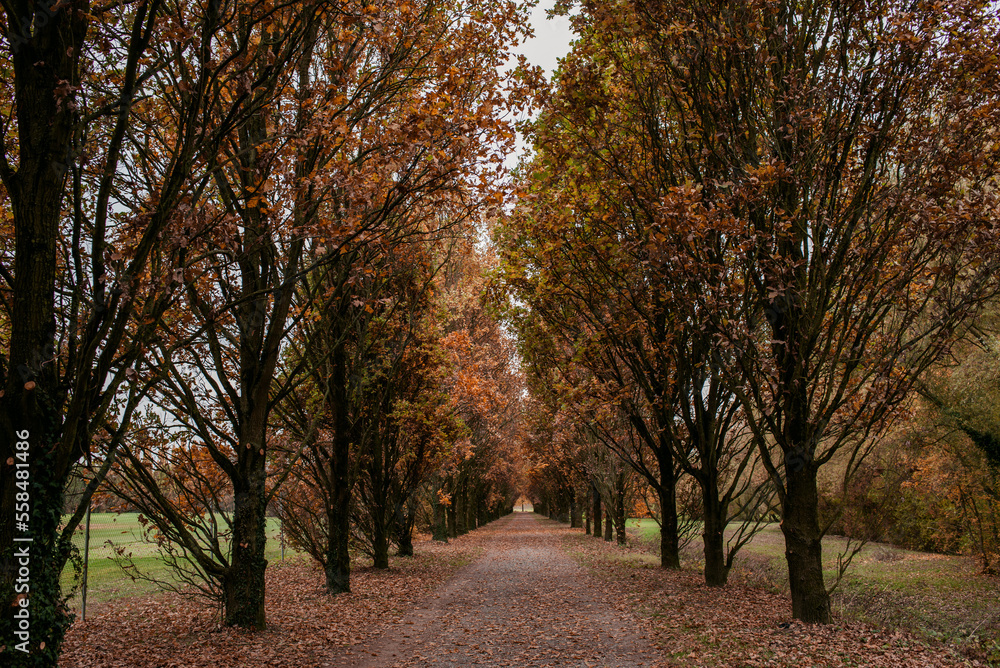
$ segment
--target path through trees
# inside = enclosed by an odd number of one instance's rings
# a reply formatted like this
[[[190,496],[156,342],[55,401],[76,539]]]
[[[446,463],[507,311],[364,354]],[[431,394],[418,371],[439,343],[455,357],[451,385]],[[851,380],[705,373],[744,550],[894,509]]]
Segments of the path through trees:
[[[556,665],[649,666],[656,655],[636,630],[637,626],[628,612],[616,610],[602,594],[602,590],[563,549],[561,537],[565,527],[532,514],[516,512],[479,530],[487,535],[483,555],[452,578],[433,598],[406,616],[400,623],[387,629],[380,640],[362,657],[355,656],[352,663],[336,664],[352,668],[381,668],[409,666],[519,666],[528,667]]]

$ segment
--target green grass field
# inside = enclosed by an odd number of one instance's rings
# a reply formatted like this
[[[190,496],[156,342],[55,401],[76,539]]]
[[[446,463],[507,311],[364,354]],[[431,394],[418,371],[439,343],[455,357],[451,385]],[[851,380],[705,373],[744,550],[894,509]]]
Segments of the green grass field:
[[[153,579],[175,582],[172,571],[163,560],[156,545],[143,540],[143,532],[136,513],[93,513],[91,517],[87,591],[88,616],[103,603],[120,597],[141,595],[156,591],[156,584],[143,580],[132,580],[131,576],[123,571],[112,558],[115,554],[114,547],[123,547],[140,571]],[[280,521],[276,518],[267,518],[267,542],[266,557],[272,565],[283,559],[280,541]],[[76,575],[71,563],[63,572],[62,583],[65,592],[73,586]],[[82,523],[74,535],[74,543],[83,559],[85,532]],[[82,598],[79,586],[70,601],[70,607],[77,612],[81,611]],[[286,545],[284,552],[284,558],[298,557],[298,553]]]

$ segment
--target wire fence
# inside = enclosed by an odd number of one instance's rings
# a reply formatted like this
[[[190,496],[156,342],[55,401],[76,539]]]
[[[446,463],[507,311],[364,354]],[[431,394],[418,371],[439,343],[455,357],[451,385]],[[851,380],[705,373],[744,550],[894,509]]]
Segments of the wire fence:
[[[176,582],[175,574],[164,561],[156,543],[146,539],[138,513],[91,512],[74,531],[73,542],[78,551],[79,559],[77,563],[68,563],[62,575],[63,592],[76,588],[68,601],[69,606],[83,621],[108,602],[119,598],[145,595],[157,591],[157,584],[143,579],[135,579],[123,570],[116,561],[119,554],[128,555],[139,571],[153,579],[168,582]],[[266,528],[267,542],[266,557],[270,563],[283,560],[295,553],[288,545],[280,520],[268,516]]]

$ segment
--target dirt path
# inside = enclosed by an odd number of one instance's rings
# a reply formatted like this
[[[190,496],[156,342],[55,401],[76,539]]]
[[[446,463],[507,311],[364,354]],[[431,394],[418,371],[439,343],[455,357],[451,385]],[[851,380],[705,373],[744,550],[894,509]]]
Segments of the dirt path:
[[[339,665],[355,668],[387,668],[391,666],[508,666],[531,667],[554,666],[602,667],[653,666],[656,653],[635,631],[635,625],[629,617],[611,607],[601,594],[601,588],[562,550],[560,534],[567,529],[528,513],[516,513],[481,529],[484,552],[479,559],[460,571],[431,597],[398,624],[390,627],[364,654]]]

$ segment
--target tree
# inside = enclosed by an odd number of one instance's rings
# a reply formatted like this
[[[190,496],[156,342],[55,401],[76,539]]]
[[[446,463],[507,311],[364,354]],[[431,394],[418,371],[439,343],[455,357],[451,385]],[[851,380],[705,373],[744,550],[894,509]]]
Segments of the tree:
[[[837,453],[847,458],[849,471],[859,465],[922,369],[939,357],[991,287],[995,191],[987,185],[996,177],[995,142],[981,143],[996,130],[995,16],[986,3],[957,2],[931,6],[747,3],[734,5],[629,3],[627,19],[600,10],[594,17],[636,37],[651,67],[645,69],[670,122],[652,125],[670,136],[677,150],[670,154],[690,185],[676,187],[694,216],[733,242],[726,277],[733,290],[707,293],[702,303],[725,350],[733,352],[734,387],[780,500],[794,616],[809,622],[830,622],[829,596],[823,582],[821,540],[825,530],[817,521],[817,471]],[[730,318],[723,297],[743,308],[739,318]]]
[[[309,14],[290,8],[258,17],[275,34],[264,39],[251,15],[240,14],[234,36],[226,46],[245,73],[232,90],[219,89],[214,119],[225,119],[225,100],[245,94],[260,100],[273,80],[283,82],[272,105],[289,113],[258,112],[227,137],[228,143],[212,163],[213,185],[204,191],[206,227],[191,230],[191,256],[184,275],[187,311],[176,318],[170,339],[156,349],[158,361],[170,373],[156,397],[180,430],[194,434],[234,483],[232,557],[191,550],[205,558],[204,571],[222,573],[227,622],[257,629],[264,626],[264,510],[277,487],[266,488],[270,411],[299,381],[311,358],[300,354],[279,370],[286,335],[294,324],[329,305],[351,303],[350,283],[326,287],[321,279],[304,291],[296,289],[306,277],[330,267],[348,282],[364,276],[357,249],[390,245],[437,228],[435,208],[447,224],[462,220],[495,203],[494,189],[479,175],[493,168],[491,139],[503,144],[513,138],[500,114],[517,103],[517,91],[495,69],[503,50],[483,54],[484,44],[504,43],[519,34],[519,7],[476,2],[472,20],[454,21],[467,7],[443,7],[427,2],[387,7],[361,3],[322,3]],[[185,518],[169,508],[155,490],[147,490],[158,520],[175,528],[164,534],[183,542]],[[454,63],[469,63],[465,73]]]
[[[388,568],[389,547],[394,533],[403,528],[404,543],[409,537],[401,515],[447,447],[462,436],[462,428],[453,417],[449,400],[441,386],[446,364],[439,342],[441,333],[429,300],[431,284],[447,254],[435,261],[406,243],[398,256],[410,269],[404,271],[398,266],[392,267],[393,279],[381,301],[386,315],[370,322],[365,333],[365,355],[359,360],[364,378],[355,408],[358,464],[357,495],[354,524],[358,531],[358,545],[373,558],[376,568]]]
[[[995,303],[976,320],[969,337],[951,350],[949,359],[926,370],[916,387],[925,409],[917,413],[917,423],[931,424],[934,438],[915,458],[914,471],[908,483],[914,494],[943,500],[959,510],[967,543],[979,559],[984,572],[995,573],[1000,569],[1000,513],[1000,417],[997,413],[998,346],[995,319]],[[944,539],[957,537],[936,535],[935,522],[929,522],[928,537]]]
[[[634,504],[634,492],[633,469],[612,450],[593,443],[587,454],[584,466],[587,470],[590,483],[606,509],[608,516],[612,517],[617,544],[626,545],[626,522],[630,515]],[[627,423],[621,427],[628,429]]]
[[[668,358],[679,332],[704,330],[723,353],[710,360],[736,398],[781,502],[794,616],[807,621],[829,622],[829,598],[823,582],[816,471],[839,451],[856,468],[909,390],[917,374],[945,351],[966,318],[992,289],[997,83],[993,42],[998,22],[986,3],[961,2],[903,8],[893,3],[846,7],[836,3],[649,3],[640,1],[585,3],[576,20],[579,56],[568,61],[551,104],[535,128],[539,146],[524,208],[532,218],[516,219],[507,238],[514,285],[524,285],[525,300],[565,339],[612,360],[611,348],[627,341],[638,303],[653,315],[644,321],[672,324],[642,335]],[[648,409],[662,411],[659,428],[671,428],[674,412],[659,405],[671,386],[669,362],[654,376],[623,362],[614,384],[624,391],[655,378]],[[696,287],[682,292],[698,310],[696,322],[667,298],[680,280]],[[638,299],[649,285],[658,289],[654,299]],[[590,318],[586,329],[572,319]]]
[[[352,284],[350,295],[357,311],[349,332],[340,336],[338,310],[322,309],[320,318],[301,323],[309,333],[293,355],[310,355],[310,380],[297,388],[282,405],[281,413],[296,439],[308,443],[293,473],[293,485],[280,492],[281,513],[294,537],[327,571],[328,581],[349,582],[349,565],[337,565],[340,551],[326,548],[339,530],[330,523],[350,517],[354,543],[375,559],[376,567],[387,567],[389,542],[395,539],[402,554],[412,554],[411,534],[420,487],[432,481],[433,502],[441,485],[459,482],[451,512],[452,524],[470,527],[494,517],[501,498],[507,506],[511,492],[508,465],[494,450],[505,445],[503,421],[511,422],[510,395],[515,395],[508,343],[478,303],[483,267],[462,226],[416,235],[390,249],[378,242],[366,246],[357,267],[364,267],[364,276]],[[338,345],[346,356],[344,404],[352,509],[349,515],[336,499],[332,442],[337,436],[329,412],[318,422],[314,416],[339,409],[336,385],[330,386],[331,345]]]
[[[521,434],[523,377],[518,369],[514,342],[487,307],[486,294],[489,273],[496,268],[496,257],[492,249],[478,250],[471,238],[456,248],[445,268],[439,301],[447,313],[443,320],[444,335],[441,342],[449,358],[449,370],[443,381],[443,388],[451,398],[456,416],[467,430],[470,450],[444,462],[438,472],[438,480],[458,493],[452,495],[457,528],[469,530],[496,518],[512,506],[515,482],[521,474],[516,464],[519,458],[514,450]]]
[[[70,617],[63,604],[59,578],[71,550],[70,537],[84,515],[87,504],[121,444],[133,412],[149,385],[142,354],[143,345],[156,335],[162,315],[173,299],[171,269],[177,254],[163,243],[177,225],[176,212],[206,178],[192,174],[193,165],[213,153],[246,109],[238,106],[226,123],[211,127],[201,124],[210,80],[229,74],[228,64],[209,63],[211,46],[225,27],[217,5],[193,15],[155,1],[90,8],[76,4],[5,2],[0,86],[15,108],[0,127],[0,176],[4,216],[3,269],[4,290],[2,327],[5,343],[0,365],[0,458],[5,462],[2,476],[3,602],[6,610],[14,600],[13,519],[17,492],[28,496],[32,570],[31,595],[24,599],[32,619],[28,654],[9,650],[5,659],[28,665],[54,665]],[[171,156],[153,188],[144,188],[131,168],[142,160],[142,146],[129,143],[130,130],[140,121],[142,103],[169,59],[189,59],[193,66],[183,95],[173,109],[175,134],[164,150]],[[91,467],[88,486],[69,522],[60,529],[64,487],[80,465]],[[155,49],[157,36],[176,26],[181,13],[187,31],[168,52]],[[17,490],[15,456],[24,456],[30,476],[29,490]],[[8,650],[18,644],[10,618],[5,615],[0,632]]]
[[[129,452],[119,471],[129,480],[129,496],[156,524],[160,534],[177,543],[198,560],[200,569],[216,580],[222,598],[225,624],[260,630],[264,628],[265,514],[269,494],[266,471],[269,415],[282,342],[293,311],[293,288],[301,271],[306,244],[315,221],[314,185],[304,180],[325,154],[285,142],[288,135],[306,144],[318,129],[309,105],[311,63],[324,18],[324,5],[311,2],[277,9],[263,5],[235,7],[228,33],[216,43],[211,59],[233,66],[232,77],[214,77],[202,123],[224,127],[236,113],[245,110],[204,164],[212,179],[189,199],[186,218],[174,241],[183,251],[176,272],[184,296],[179,310],[171,313],[167,333],[149,349],[149,358],[164,375],[150,398],[173,420],[165,428],[186,434],[224,474],[232,494],[232,511],[219,516],[227,527],[228,541],[203,544],[207,532],[189,531],[191,524],[218,511],[218,507],[184,508],[162,493],[137,453]],[[191,64],[187,59],[174,59],[155,98],[167,111],[183,99]],[[168,112],[145,140],[151,152],[171,141],[172,119]],[[144,176],[154,185],[162,168],[154,162]],[[285,117],[275,117],[269,109],[286,103],[292,111]],[[276,205],[269,197],[291,202],[287,207]]]
[[[657,489],[667,518],[662,532],[664,564],[680,565],[675,556],[682,533],[676,518],[676,479],[681,470],[695,477],[702,492],[707,583],[724,585],[731,562],[749,534],[741,530],[727,551],[723,533],[736,497],[756,503],[757,495],[748,494],[756,458],[752,442],[741,433],[741,406],[718,362],[725,354],[717,349],[710,319],[724,312],[736,318],[739,310],[716,297],[711,314],[699,304],[702,293],[726,290],[725,258],[732,252],[729,240],[687,210],[685,195],[676,186],[691,176],[675,158],[680,141],[655,124],[683,117],[661,101],[655,73],[644,61],[632,30],[617,23],[611,31],[596,9],[592,20],[585,14],[576,21],[581,37],[562,64],[556,88],[532,128],[536,153],[526,170],[523,205],[502,232],[510,263],[507,276],[547,335],[562,338],[563,368],[570,363],[585,367],[592,376],[577,388],[591,399],[581,404],[581,417],[594,424],[595,434]],[[624,427],[616,417],[621,412],[632,425]]]
[[[462,228],[487,213],[500,201],[502,182],[498,153],[514,139],[505,114],[524,105],[525,83],[496,69],[505,61],[506,47],[523,33],[525,17],[521,6],[483,1],[463,3],[445,8],[432,1],[405,10],[394,25],[398,33],[392,40],[377,31],[361,31],[348,53],[359,65],[342,85],[352,96],[344,114],[335,164],[340,190],[334,194],[332,216],[337,223],[362,232],[348,237],[340,248],[323,248],[331,257],[329,266],[309,280],[316,319],[304,319],[296,353],[306,369],[315,392],[324,397],[321,412],[331,443],[316,445],[313,462],[324,462],[329,471],[321,474],[317,468],[307,474],[320,489],[330,530],[326,562],[328,587],[332,593],[349,588],[348,538],[350,523],[344,510],[351,507],[355,482],[352,450],[360,437],[352,416],[363,409],[356,394],[366,349],[374,342],[357,336],[380,310],[378,301],[392,296],[376,291],[362,299],[354,293],[367,282],[368,264],[398,253],[416,237],[448,236],[449,228]],[[305,440],[313,430],[308,414],[295,415],[297,433]],[[386,43],[400,50],[396,58],[383,58]]]
[[[591,81],[577,89],[586,56],[578,53],[564,63],[558,91],[532,127],[536,154],[526,169],[519,206],[496,230],[504,263],[500,282],[515,298],[508,303],[508,317],[521,336],[521,352],[537,379],[577,395],[568,405],[581,404],[579,418],[595,424],[595,434],[637,470],[657,492],[662,513],[661,564],[672,569],[680,567],[676,488],[679,471],[666,431],[673,428],[675,407],[664,402],[673,381],[675,328],[683,322],[672,314],[674,286],[654,271],[648,251],[654,233],[619,174],[606,166],[607,156],[590,149],[591,140],[601,147],[613,146],[620,119],[594,120],[591,106],[600,95]],[[629,428],[602,429],[596,416],[619,412],[625,415]],[[635,151],[628,142],[621,151]],[[586,134],[596,127],[596,139]],[[585,49],[586,38],[576,48]]]

